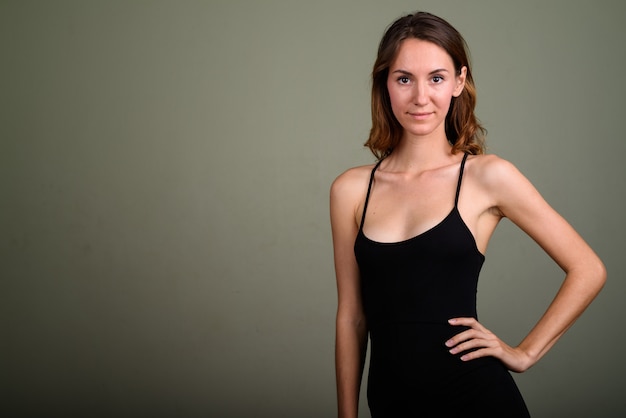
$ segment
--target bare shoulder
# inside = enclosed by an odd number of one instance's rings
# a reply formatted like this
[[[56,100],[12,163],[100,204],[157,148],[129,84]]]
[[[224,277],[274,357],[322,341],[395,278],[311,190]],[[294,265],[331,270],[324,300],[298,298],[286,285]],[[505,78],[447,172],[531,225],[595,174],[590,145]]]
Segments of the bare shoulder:
[[[358,215],[364,203],[368,185],[373,165],[367,165],[351,168],[344,172],[336,178],[332,184],[330,192],[330,206],[331,222],[335,230],[342,230],[341,225],[344,225],[350,236],[354,234],[355,226],[358,221]]]
[[[493,212],[509,218],[519,225],[524,225],[532,218],[532,214],[544,214],[552,210],[531,182],[510,162],[495,155],[476,156],[468,161],[472,179],[486,197]]]
[[[489,213],[493,213],[499,216],[515,217],[519,209],[525,207],[527,211],[530,204],[544,207],[545,202],[531,183],[517,168],[514,164],[494,154],[474,156],[468,159],[467,166],[468,178],[475,191],[474,196],[482,196],[484,206],[489,208]]]
[[[337,177],[333,182],[331,186],[331,197],[350,196],[364,194],[366,190],[372,170],[375,165],[365,165],[348,169]]]
[[[520,181],[527,181],[521,173],[511,162],[494,154],[487,154],[468,157],[468,171],[474,180],[482,186],[488,189],[495,189],[516,183]]]

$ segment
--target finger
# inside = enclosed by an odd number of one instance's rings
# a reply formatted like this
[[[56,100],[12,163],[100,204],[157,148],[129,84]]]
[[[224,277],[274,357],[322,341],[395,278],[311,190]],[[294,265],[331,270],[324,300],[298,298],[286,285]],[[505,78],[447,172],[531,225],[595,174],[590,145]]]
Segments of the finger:
[[[445,342],[445,346],[451,347],[455,346],[466,341],[478,338],[484,338],[485,334],[477,330],[471,328],[455,335]]]
[[[482,331],[486,331],[488,330],[474,318],[472,317],[461,317],[457,318],[453,318],[448,321],[450,325],[457,326],[467,326],[478,329]]]
[[[449,351],[452,354],[457,354],[472,350],[484,348],[491,348],[495,347],[495,342],[485,339],[475,338],[477,339],[472,339],[461,343],[451,348]]]
[[[495,357],[495,350],[492,348],[484,348],[476,350],[466,353],[459,357],[459,359],[465,362],[465,361],[469,361],[480,358],[485,357],[491,356]]]

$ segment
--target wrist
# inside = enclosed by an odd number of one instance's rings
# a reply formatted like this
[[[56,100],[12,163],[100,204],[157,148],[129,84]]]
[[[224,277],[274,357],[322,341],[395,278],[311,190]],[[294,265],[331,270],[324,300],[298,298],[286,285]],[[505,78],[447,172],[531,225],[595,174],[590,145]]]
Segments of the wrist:
[[[521,354],[520,356],[520,361],[518,366],[518,370],[514,370],[519,373],[523,373],[532,367],[538,360],[538,355],[532,351],[523,347],[519,346],[515,349]]]

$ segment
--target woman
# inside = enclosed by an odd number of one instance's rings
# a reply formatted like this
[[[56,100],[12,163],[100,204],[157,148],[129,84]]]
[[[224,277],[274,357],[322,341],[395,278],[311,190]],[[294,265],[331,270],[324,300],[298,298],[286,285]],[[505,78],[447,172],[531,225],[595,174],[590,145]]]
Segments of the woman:
[[[372,75],[372,127],[367,145],[379,160],[376,165],[353,168],[340,175],[331,186],[331,219],[338,292],[336,328],[336,369],[339,417],[356,417],[368,335],[371,341],[368,387],[368,403],[373,417],[450,416],[528,416],[528,411],[509,371],[522,372],[534,365],[575,321],[601,289],[607,276],[602,262],[570,225],[545,202],[538,192],[512,164],[494,155],[483,155],[483,131],[474,114],[475,90],[465,42],[459,33],[445,21],[425,12],[400,18],[390,26],[381,41]],[[509,218],[539,244],[566,273],[562,287],[539,322],[518,346],[509,346],[476,320],[476,284],[490,238],[502,217]]]

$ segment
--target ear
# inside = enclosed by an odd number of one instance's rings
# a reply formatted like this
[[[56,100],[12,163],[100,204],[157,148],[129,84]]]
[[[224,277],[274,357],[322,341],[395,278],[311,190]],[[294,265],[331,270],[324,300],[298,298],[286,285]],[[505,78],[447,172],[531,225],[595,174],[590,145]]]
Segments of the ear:
[[[464,88],[465,84],[466,77],[467,71],[467,66],[462,66],[461,70],[459,75],[455,77],[456,86],[453,92],[453,97],[458,97],[462,92]]]

